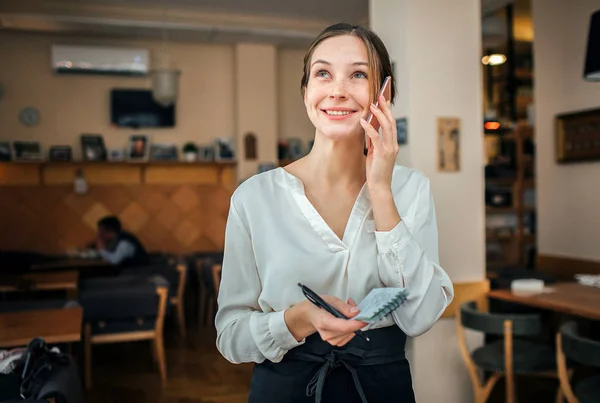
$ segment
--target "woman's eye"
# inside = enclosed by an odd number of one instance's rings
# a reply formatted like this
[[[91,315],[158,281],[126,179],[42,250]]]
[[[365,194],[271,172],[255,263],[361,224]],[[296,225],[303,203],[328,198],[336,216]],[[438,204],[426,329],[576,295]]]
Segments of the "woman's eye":
[[[367,78],[367,77],[366,73],[359,71],[354,73],[354,77],[359,78]]]
[[[324,70],[319,70],[321,71],[317,71],[315,75],[317,77],[326,77],[330,74],[328,72]]]

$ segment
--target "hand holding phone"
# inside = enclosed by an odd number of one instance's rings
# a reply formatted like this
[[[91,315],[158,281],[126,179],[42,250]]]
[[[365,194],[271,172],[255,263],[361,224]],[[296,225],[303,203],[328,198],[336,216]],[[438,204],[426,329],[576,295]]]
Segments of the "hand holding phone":
[[[382,94],[384,97],[385,101],[389,101],[391,98],[391,77],[387,76],[383,82],[376,100],[375,101],[375,106],[379,106],[379,100]],[[366,118],[367,123],[371,124],[373,128],[378,132],[381,125],[378,120],[371,111]],[[365,156],[368,152],[368,149],[372,147],[371,141],[369,137],[365,134]]]

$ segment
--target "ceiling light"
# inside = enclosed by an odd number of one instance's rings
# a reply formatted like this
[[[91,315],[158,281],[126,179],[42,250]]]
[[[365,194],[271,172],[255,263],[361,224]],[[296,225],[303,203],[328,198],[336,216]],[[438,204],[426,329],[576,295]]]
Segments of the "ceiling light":
[[[488,65],[494,66],[495,65],[500,65],[506,62],[506,56],[502,54],[492,54],[484,56],[481,60],[483,64]]]

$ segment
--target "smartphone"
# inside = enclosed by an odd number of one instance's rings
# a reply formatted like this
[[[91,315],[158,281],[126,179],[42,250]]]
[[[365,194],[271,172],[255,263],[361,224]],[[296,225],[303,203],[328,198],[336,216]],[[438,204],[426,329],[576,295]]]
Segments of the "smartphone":
[[[375,105],[378,106],[380,96],[383,95],[385,100],[388,101],[391,99],[391,77],[387,76],[383,82],[376,100],[375,101]],[[366,119],[367,123],[371,124],[373,128],[377,131],[379,131],[380,125],[379,121],[370,111]],[[371,146],[371,141],[369,137],[365,134],[365,154],[367,156],[368,150]]]

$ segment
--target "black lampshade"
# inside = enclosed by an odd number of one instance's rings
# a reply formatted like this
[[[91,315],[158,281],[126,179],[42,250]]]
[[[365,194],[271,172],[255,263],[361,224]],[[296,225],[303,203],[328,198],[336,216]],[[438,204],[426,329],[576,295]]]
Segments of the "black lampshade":
[[[590,19],[590,23],[587,41],[587,48],[585,60],[584,74],[583,75],[585,80],[590,81],[600,81],[600,10],[596,10],[592,15]]]

